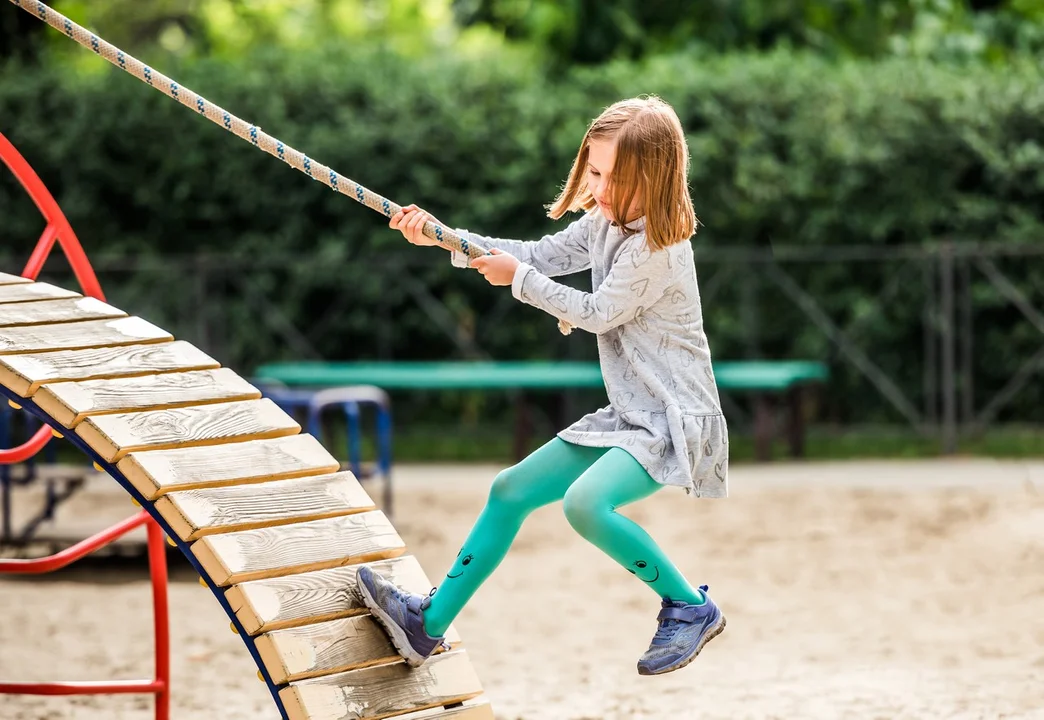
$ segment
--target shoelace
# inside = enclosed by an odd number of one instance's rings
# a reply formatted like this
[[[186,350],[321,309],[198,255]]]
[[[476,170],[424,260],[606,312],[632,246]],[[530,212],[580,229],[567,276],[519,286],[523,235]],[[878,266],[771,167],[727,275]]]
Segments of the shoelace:
[[[666,619],[661,621],[652,641],[657,642],[661,641],[666,642],[671,640],[676,632],[679,621],[672,619]]]
[[[659,625],[653,639],[653,643],[664,642],[669,642],[678,631],[681,621],[670,618],[659,620]],[[709,588],[705,584],[699,587],[705,594]]]

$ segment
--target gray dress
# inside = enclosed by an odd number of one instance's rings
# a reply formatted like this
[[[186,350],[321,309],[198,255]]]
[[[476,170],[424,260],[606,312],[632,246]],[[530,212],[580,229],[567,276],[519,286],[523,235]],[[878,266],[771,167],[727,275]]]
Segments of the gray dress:
[[[704,329],[692,245],[684,241],[652,253],[645,243],[644,218],[630,225],[640,231],[626,238],[621,228],[594,209],[559,232],[532,242],[485,237],[459,228],[458,234],[487,248],[498,248],[521,260],[510,289],[515,298],[596,336],[601,369],[610,405],[585,416],[557,434],[566,441],[585,446],[619,447],[630,453],[659,484],[683,487],[697,498],[727,498],[728,433],[711,364],[711,355]],[[593,293],[579,291],[550,278],[591,269]],[[468,257],[454,250],[451,263],[466,268]]]

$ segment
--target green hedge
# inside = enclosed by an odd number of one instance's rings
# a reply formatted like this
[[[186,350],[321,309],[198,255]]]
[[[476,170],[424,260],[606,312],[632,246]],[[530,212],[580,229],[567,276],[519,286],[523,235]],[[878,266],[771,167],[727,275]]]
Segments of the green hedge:
[[[547,220],[545,210],[565,176],[586,123],[606,104],[622,96],[654,91],[675,105],[687,130],[693,157],[691,189],[703,226],[696,239],[703,286],[719,285],[705,312],[715,357],[811,357],[831,360],[835,372],[824,415],[845,422],[892,422],[900,417],[861,375],[842,362],[824,334],[772,286],[740,264],[723,265],[719,250],[787,245],[821,247],[927,244],[946,239],[1032,244],[1044,242],[1044,71],[1032,63],[1001,68],[936,66],[909,61],[833,64],[803,55],[715,56],[688,54],[582,70],[552,79],[511,58],[405,60],[365,48],[342,48],[293,57],[270,51],[232,65],[203,62],[160,69],[218,104],[353,179],[401,203],[418,202],[450,224],[504,236],[533,237],[564,225]],[[101,268],[111,299],[208,348],[245,374],[261,362],[302,356],[305,349],[259,329],[258,312],[315,333],[309,341],[326,358],[440,358],[458,355],[457,347],[418,305],[405,274],[452,308],[451,322],[498,358],[594,357],[594,344],[584,332],[560,337],[552,319],[513,301],[504,288],[489,288],[478,276],[451,268],[444,253],[410,247],[374,212],[305,177],[116,69],[76,77],[12,64],[0,69],[0,127],[43,176]],[[920,272],[908,270],[881,317],[867,316],[869,304],[902,263],[782,263],[782,267],[842,326],[859,317],[861,346],[921,406],[922,293]],[[999,389],[1040,344],[1040,335],[978,274],[973,274],[976,328],[975,388],[980,399]],[[0,249],[13,262],[40,232],[39,217],[8,176],[0,179]],[[1044,261],[997,261],[1038,308],[1044,295]],[[1044,421],[1044,384],[1032,383],[999,415],[1000,420]],[[279,309],[258,305],[259,294]],[[712,281],[720,266],[731,272]],[[567,280],[584,288],[587,277]]]

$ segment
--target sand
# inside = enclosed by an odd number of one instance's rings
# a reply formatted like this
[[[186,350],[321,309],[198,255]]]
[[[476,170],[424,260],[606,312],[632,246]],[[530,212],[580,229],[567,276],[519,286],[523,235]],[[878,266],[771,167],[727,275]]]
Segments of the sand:
[[[634,665],[654,632],[658,600],[647,587],[574,534],[556,504],[532,514],[507,558],[455,622],[500,720],[582,720],[636,718],[860,718],[1044,718],[1044,462],[946,461],[754,465],[733,467],[730,499],[697,501],[670,490],[623,510],[644,525],[695,583],[706,583],[728,618],[728,627],[689,667],[654,679],[637,675]],[[151,673],[151,605],[145,571],[138,565],[117,569],[101,565],[36,579],[0,579],[0,678],[7,680],[133,678]],[[170,588],[173,659],[173,718],[276,719],[278,715],[241,642],[210,595],[186,572],[177,572]],[[440,578],[468,531],[496,467],[396,467],[396,527],[433,579]],[[57,697],[0,696],[2,720],[144,720],[153,716],[149,697]]]

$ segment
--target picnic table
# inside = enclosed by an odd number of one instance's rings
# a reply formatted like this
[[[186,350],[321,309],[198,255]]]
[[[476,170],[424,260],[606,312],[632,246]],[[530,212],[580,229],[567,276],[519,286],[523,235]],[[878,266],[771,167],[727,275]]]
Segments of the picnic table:
[[[572,389],[605,389],[598,362],[577,361],[309,361],[265,364],[256,369],[255,379],[276,383],[303,391],[358,385],[374,386],[386,390],[512,390],[518,392],[515,437],[515,455],[518,460],[525,455],[530,430],[526,391],[562,391]],[[758,459],[767,460],[771,455],[771,443],[775,434],[773,418],[775,407],[781,401],[788,406],[787,436],[792,456],[801,457],[804,452],[803,392],[808,385],[825,380],[828,374],[825,364],[813,361],[790,360],[716,361],[712,367],[720,391],[753,393],[755,446]]]

